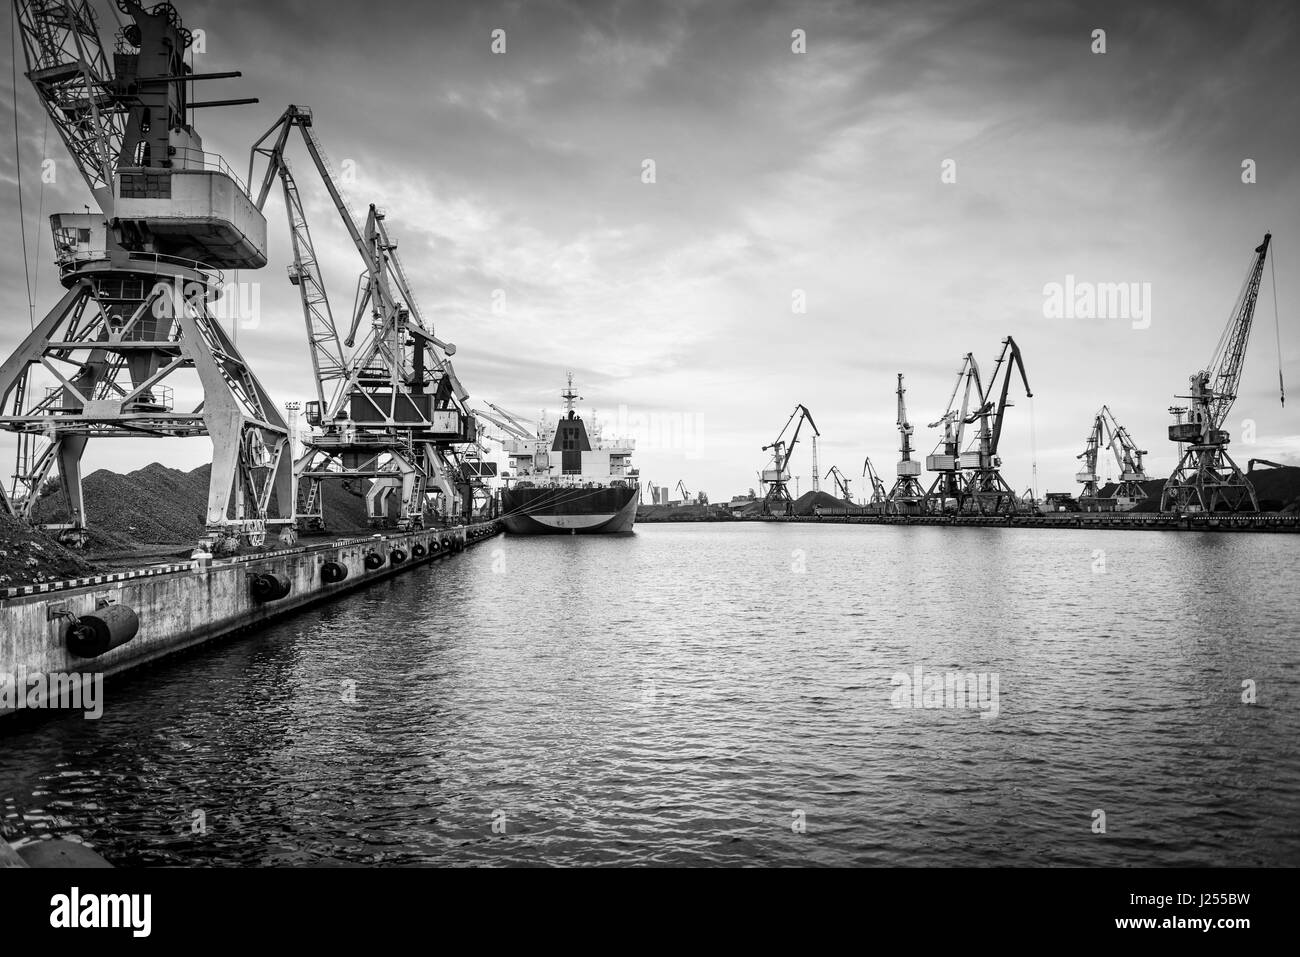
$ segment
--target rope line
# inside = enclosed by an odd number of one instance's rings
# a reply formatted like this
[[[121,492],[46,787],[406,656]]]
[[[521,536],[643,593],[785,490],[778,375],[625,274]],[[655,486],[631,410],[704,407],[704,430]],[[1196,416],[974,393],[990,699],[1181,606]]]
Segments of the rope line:
[[[1276,250],[1274,244],[1272,249],[1273,255],[1270,259],[1271,281],[1275,314],[1275,335],[1278,359],[1279,384],[1281,405],[1285,407],[1285,388],[1283,376],[1283,359],[1280,341],[1280,320],[1277,302],[1276,276],[1275,271]]]
[[[14,141],[14,148],[21,241],[22,245],[24,271],[29,312],[29,327],[34,329],[34,320],[35,306],[32,294],[32,282],[29,263],[29,251],[27,237],[22,183],[23,179],[21,155],[21,142],[18,117],[17,46],[19,27],[17,10],[16,6],[12,8],[11,65]]]
[[[525,515],[532,514],[539,511],[549,503],[544,503],[530,507],[524,506],[510,511],[504,512],[497,516],[499,519],[515,515]],[[592,490],[589,494],[575,498],[567,500],[566,504],[579,502],[593,497],[603,491],[607,491],[610,486],[606,486]],[[565,486],[557,486],[556,490],[562,490]]]
[[[35,262],[33,273],[33,290],[39,291],[39,281],[41,258],[42,235],[41,224],[43,220],[45,183],[44,177],[42,176],[38,198],[38,214],[36,222],[37,236],[37,243],[34,256]],[[42,140],[41,155],[43,160],[48,158],[48,137],[50,118],[46,113]]]
[[[1038,466],[1036,444],[1036,427],[1034,399],[1030,395],[1029,400],[1030,426],[1031,430],[1031,470],[1034,504],[1038,502]]]

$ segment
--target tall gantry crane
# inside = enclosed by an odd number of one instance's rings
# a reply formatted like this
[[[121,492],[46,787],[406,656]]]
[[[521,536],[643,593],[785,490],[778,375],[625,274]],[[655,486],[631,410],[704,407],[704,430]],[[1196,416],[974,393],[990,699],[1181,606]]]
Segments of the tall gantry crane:
[[[1080,495],[1080,503],[1085,510],[1106,509],[1129,510],[1148,497],[1143,484],[1148,479],[1142,461],[1148,451],[1138,448],[1126,429],[1118,423],[1108,406],[1103,406],[1094,417],[1094,422],[1086,441],[1085,451],[1076,457],[1084,462],[1084,466],[1076,475],[1076,480],[1083,485]],[[1119,470],[1119,479],[1113,496],[1102,498],[1099,491],[1098,457],[1103,447],[1108,449],[1114,457]]]
[[[1148,450],[1139,449],[1126,428],[1117,422],[1108,408],[1102,407],[1108,419],[1108,428],[1110,432],[1110,446],[1119,470],[1118,484],[1115,493],[1117,508],[1131,508],[1149,497],[1143,484],[1148,480],[1143,461]]]
[[[850,487],[851,485],[851,480],[843,475],[843,473],[833,464],[824,477],[827,478],[832,478],[839,493],[839,497],[847,503],[851,505],[853,504]]]
[[[897,425],[900,437],[900,457],[896,465],[896,481],[886,497],[887,511],[892,514],[915,514],[922,510],[925,497],[925,492],[920,483],[921,463],[912,459],[911,437],[915,431],[908,418],[905,403],[904,375],[897,373]]]
[[[1262,243],[1254,249],[1255,255],[1226,326],[1208,366],[1190,377],[1190,395],[1176,397],[1191,403],[1168,430],[1170,440],[1180,444],[1180,462],[1167,481],[1162,494],[1161,511],[1173,513],[1258,510],[1258,502],[1253,486],[1225,450],[1231,439],[1223,424],[1237,396],[1264,266],[1272,235],[1266,233]]]
[[[972,353],[967,353],[957,374],[955,385],[943,415],[936,421],[929,424],[929,428],[943,427],[943,432],[933,452],[926,457],[926,471],[938,473],[924,497],[923,506],[925,511],[938,514],[951,510],[962,511],[965,501],[965,486],[961,470],[961,448],[971,405],[972,391],[977,402],[983,402],[978,365]],[[959,391],[963,395],[960,406],[956,405]]]
[[[262,210],[277,175],[283,188],[294,258],[288,276],[300,292],[317,395],[306,407],[307,422],[315,428],[296,467],[300,483],[296,514],[299,521],[316,530],[325,526],[320,485],[325,480],[369,480],[366,502],[368,520],[376,526],[395,522],[399,528],[422,527],[430,510],[447,519],[472,512],[483,487],[473,450],[478,428],[466,402],[468,395],[451,368],[455,346],[438,338],[420,311],[387,226],[385,213],[372,203],[362,223],[343,196],[308,109],[292,105],[251,148],[249,174],[251,180],[259,158],[266,161],[255,203]],[[298,130],[313,164],[363,264],[346,335],[336,325],[297,184],[285,154],[290,134]],[[395,492],[399,500],[395,517],[389,501]]]
[[[1083,485],[1080,494],[1080,501],[1087,510],[1090,503],[1095,503],[1099,493],[1098,461],[1100,449],[1104,442],[1105,419],[1099,411],[1094,418],[1093,424],[1086,439],[1084,451],[1075,457],[1084,463],[1076,475],[1076,481]]]
[[[808,409],[803,404],[798,404],[775,440],[763,447],[763,451],[772,451],[773,457],[769,467],[760,472],[760,483],[764,490],[762,514],[767,515],[774,514],[774,507],[784,514],[790,514],[793,501],[788,490],[788,484],[791,480],[789,462],[803,424],[807,420],[815,436],[820,434]],[[795,427],[788,442],[784,438],[792,423]]]
[[[868,455],[864,460],[863,477],[868,477],[872,491],[869,504],[880,508],[882,512],[888,500],[888,494]]]
[[[0,427],[18,433],[17,463],[9,488],[0,488],[0,507],[30,521],[51,472],[56,466],[70,518],[61,528],[66,539],[84,540],[87,524],[81,484],[81,458],[90,438],[209,437],[214,447],[203,544],[234,548],[242,541],[259,546],[277,526],[286,542],[294,540],[292,459],[287,424],[235,344],[216,319],[212,303],[226,287],[224,269],[257,269],[266,264],[266,221],[221,156],[204,150],[201,136],[188,119],[194,110],[257,102],[251,99],[192,102],[187,91],[194,82],[240,76],[238,72],[195,74],[184,60],[192,39],[172,4],[116,0],[117,9],[126,17],[110,59],[89,0],[13,0],[28,78],[99,208],[97,212],[55,214],[50,221],[63,296],[0,367]]]
[[[1004,341],[986,392],[982,393],[980,405],[966,420],[966,424],[978,426],[971,447],[961,454],[961,466],[967,470],[964,503],[980,514],[1014,513],[1020,510],[1019,498],[1000,472],[1002,461],[999,455],[999,446],[1007,409],[1014,405],[1008,398],[1013,369],[1018,369],[1026,397],[1033,398],[1020,351],[1013,338],[1008,336]]]

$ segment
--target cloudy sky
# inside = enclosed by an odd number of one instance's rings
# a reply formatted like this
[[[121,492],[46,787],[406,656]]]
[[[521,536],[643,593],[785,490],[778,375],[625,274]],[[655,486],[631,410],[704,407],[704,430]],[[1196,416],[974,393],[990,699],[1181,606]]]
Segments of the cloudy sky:
[[[354,162],[353,206],[383,205],[424,311],[459,349],[456,368],[472,394],[525,414],[556,405],[566,370],[611,429],[655,416],[637,457],[644,477],[724,497],[748,489],[796,402],[809,406],[822,433],[821,465],[859,476],[865,454],[890,478],[896,454],[894,375],[905,372],[918,450],[930,452],[962,355],[972,351],[987,372],[1007,334],[1021,346],[1035,398],[1011,409],[1002,444],[1009,481],[1026,488],[1036,445],[1040,491],[1069,489],[1093,414],[1105,402],[1147,450],[1152,475],[1172,467],[1166,408],[1210,357],[1264,230],[1274,231],[1283,368],[1298,397],[1281,409],[1272,286],[1267,276],[1230,431],[1253,419],[1255,444],[1234,444],[1235,457],[1300,461],[1300,281],[1300,190],[1295,93],[1300,88],[1294,3],[1076,4],[1049,0],[837,3],[468,3],[176,0],[186,26],[206,32],[198,70],[243,69],[243,79],[208,83],[202,97],[259,96],[259,105],[200,113],[205,145],[245,168],[250,144],[291,103],[309,106],[333,163]],[[46,123],[20,67],[17,99],[22,178],[37,315],[58,299],[42,213],[81,209],[90,197]],[[272,263],[260,273],[261,315],[238,341],[278,400],[311,397],[302,315],[284,272],[289,245],[282,201],[274,192],[268,206]],[[9,240],[0,246],[0,352],[9,353],[28,325],[11,117],[6,117],[0,191]],[[1150,284],[1150,320],[1045,317],[1045,285],[1075,282]],[[348,311],[359,264],[297,144],[292,150],[337,311]],[[187,468],[208,460],[206,441],[173,444],[101,443],[87,451],[87,467],[133,468],[152,460]],[[803,441],[792,464],[806,492],[812,469]],[[56,159],[59,181],[41,190],[40,160]],[[2,70],[0,102],[12,110],[10,70]],[[492,30],[505,30],[506,53],[491,53]],[[1244,159],[1255,160],[1257,183],[1242,183]],[[1092,53],[1094,29],[1105,29],[1106,53]],[[792,52],[792,31],[805,31],[806,53]],[[655,183],[643,182],[644,161],[654,160]]]

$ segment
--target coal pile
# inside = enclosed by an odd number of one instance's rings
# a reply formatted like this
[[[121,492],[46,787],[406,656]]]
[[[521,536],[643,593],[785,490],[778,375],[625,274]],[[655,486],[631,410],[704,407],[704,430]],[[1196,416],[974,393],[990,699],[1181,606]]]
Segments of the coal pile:
[[[846,510],[857,511],[855,506],[826,492],[820,491],[808,491],[793,502],[792,513],[797,516],[810,516],[815,514],[819,507],[823,513],[833,510]]]
[[[187,473],[155,463],[125,475],[102,469],[83,478],[83,489],[90,532],[88,546],[95,550],[125,550],[144,545],[193,546],[205,532],[210,466],[205,465]],[[368,530],[364,510],[364,497],[344,489],[341,482],[327,482],[321,487],[329,535],[365,534]],[[67,509],[60,493],[47,495],[37,506],[37,521],[44,523],[67,522]],[[268,538],[268,547],[275,544],[273,536]]]
[[[732,516],[728,508],[721,505],[711,505],[685,504],[676,506],[656,505],[643,505],[637,507],[636,521],[648,523],[665,522],[689,522],[730,520]]]
[[[1280,468],[1262,468],[1248,474],[1248,479],[1255,490],[1261,512],[1300,512],[1300,467],[1285,466]],[[1144,514],[1158,512],[1165,483],[1165,479],[1156,479],[1142,483],[1148,497],[1132,510]],[[1099,492],[1101,497],[1113,497],[1117,487],[1116,483],[1106,483]]]
[[[1247,476],[1254,488],[1262,511],[1276,511],[1293,512],[1300,511],[1300,467],[1287,466],[1280,468],[1269,468],[1256,470]]]
[[[84,577],[94,574],[96,570],[81,557],[60,545],[54,536],[17,519],[0,509],[0,588],[4,588]]]

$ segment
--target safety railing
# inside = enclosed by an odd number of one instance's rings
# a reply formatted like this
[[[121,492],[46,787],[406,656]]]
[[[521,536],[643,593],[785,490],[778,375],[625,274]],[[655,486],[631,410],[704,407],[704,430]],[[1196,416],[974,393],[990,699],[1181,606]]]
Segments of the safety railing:
[[[158,271],[158,266],[174,266],[197,272],[210,284],[223,284],[225,274],[219,269],[197,260],[157,253],[129,252],[126,257],[129,264],[154,267],[148,271]],[[116,249],[112,253],[103,249],[94,250],[79,248],[56,248],[56,261],[63,276],[75,271],[83,264],[98,261],[109,262],[114,256],[120,260],[122,252]]]
[[[173,161],[171,171],[199,171],[220,172],[233,180],[245,195],[249,193],[247,185],[242,177],[234,171],[221,154],[188,147],[178,147],[170,154]]]

